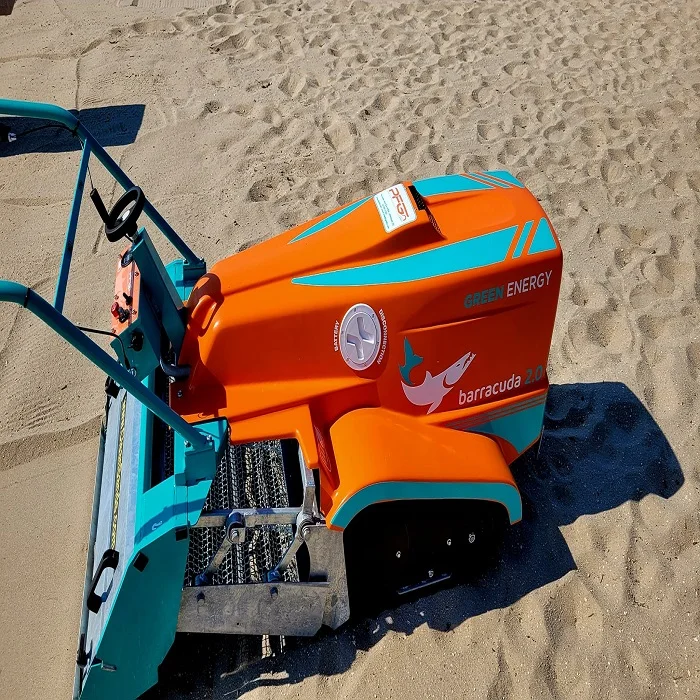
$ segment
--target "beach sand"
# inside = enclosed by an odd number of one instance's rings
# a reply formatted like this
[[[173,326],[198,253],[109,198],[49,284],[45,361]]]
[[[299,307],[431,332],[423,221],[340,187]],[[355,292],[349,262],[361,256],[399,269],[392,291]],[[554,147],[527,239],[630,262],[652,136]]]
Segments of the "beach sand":
[[[209,673],[164,686],[163,697],[200,698],[567,698],[668,698],[700,696],[700,495],[698,488],[700,333],[700,5],[692,1],[557,2],[553,0],[458,2],[279,1],[243,0],[226,4],[148,0],[112,2],[18,0],[0,19],[0,96],[54,102],[93,117],[96,132],[118,144],[108,149],[192,247],[210,262],[351,200],[407,179],[478,169],[509,169],[537,195],[558,231],[566,259],[549,368],[551,388],[540,460],[531,455],[513,467],[524,497],[525,518],[506,541],[499,569],[474,586],[457,586],[320,637],[235,673],[235,640],[215,649]],[[5,304],[0,309],[0,696],[7,698],[71,697],[104,377],[27,313]],[[0,276],[26,283],[51,298],[79,154],[62,135],[54,152],[0,156]],[[83,207],[66,312],[79,323],[106,328],[116,250],[105,241],[91,206]],[[105,173],[94,167],[92,177],[110,203],[116,194]],[[102,118],[116,105],[128,105],[112,123]],[[53,132],[30,141],[51,144]]]

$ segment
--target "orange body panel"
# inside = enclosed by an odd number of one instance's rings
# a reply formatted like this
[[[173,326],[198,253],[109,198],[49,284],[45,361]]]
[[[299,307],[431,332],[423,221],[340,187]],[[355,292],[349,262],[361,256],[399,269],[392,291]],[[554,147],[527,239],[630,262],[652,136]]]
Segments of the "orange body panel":
[[[297,436],[310,466],[321,463],[321,511],[330,516],[355,492],[383,478],[375,460],[363,460],[351,452],[353,431],[341,426],[355,425],[358,443],[367,438],[378,447],[382,439],[367,420],[345,418],[360,408],[381,408],[382,425],[393,415],[396,424],[382,453],[397,456],[392,479],[401,479],[401,445],[394,443],[413,426],[423,445],[427,435],[443,437],[455,460],[424,466],[445,483],[459,478],[458,444],[464,449],[464,480],[479,480],[477,454],[482,456],[484,474],[502,474],[502,483],[512,483],[506,466],[539,436],[547,387],[546,367],[556,310],[562,266],[562,251],[545,213],[533,195],[507,173],[459,175],[407,183],[330,213],[219,262],[196,284],[187,304],[189,318],[180,362],[193,367],[188,381],[174,383],[170,404],[191,423],[218,416],[228,418],[234,442]],[[357,334],[371,361],[364,367],[351,366],[344,357],[358,347]],[[490,436],[473,443],[438,426]],[[407,467],[403,479],[413,479]]]

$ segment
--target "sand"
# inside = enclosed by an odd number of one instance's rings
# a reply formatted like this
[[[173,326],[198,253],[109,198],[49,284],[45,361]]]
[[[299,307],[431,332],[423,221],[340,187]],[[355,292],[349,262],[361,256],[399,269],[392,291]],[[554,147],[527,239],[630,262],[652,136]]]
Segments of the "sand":
[[[234,673],[232,654],[218,650],[210,686],[202,678],[164,688],[163,697],[486,698],[667,698],[700,696],[700,507],[699,480],[700,264],[700,5],[691,1],[558,2],[551,0],[461,2],[241,1],[224,4],[147,0],[116,2],[18,0],[0,19],[0,94],[86,110],[137,104],[104,133],[128,131],[144,110],[136,141],[109,150],[195,249],[211,261],[341,204],[403,180],[475,169],[508,168],[534,190],[557,228],[565,252],[565,269],[549,367],[551,389],[541,459],[527,458],[515,467],[525,502],[525,518],[506,543],[499,569],[477,585],[445,590]],[[0,310],[0,696],[10,698],[69,697],[71,692],[103,377],[29,315],[5,305]],[[0,276],[16,279],[50,297],[79,154],[61,149],[0,158]],[[95,213],[83,209],[66,311],[75,321],[106,328],[115,251],[101,236]],[[95,183],[111,201],[114,192],[105,174],[94,170]]]

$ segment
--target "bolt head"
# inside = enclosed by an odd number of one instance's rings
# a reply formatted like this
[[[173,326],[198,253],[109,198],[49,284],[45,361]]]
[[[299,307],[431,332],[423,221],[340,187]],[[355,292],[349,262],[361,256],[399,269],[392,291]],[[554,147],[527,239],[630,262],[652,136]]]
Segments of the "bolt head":
[[[451,546],[452,542],[451,538],[448,538],[446,542],[447,546]]]
[[[180,388],[177,392],[177,396],[178,398],[182,398],[183,396],[183,392]]]
[[[396,554],[396,558],[400,558],[401,556],[401,551],[397,551]]]
[[[428,573],[429,578],[433,578],[434,576],[434,572],[433,570],[429,570]]]

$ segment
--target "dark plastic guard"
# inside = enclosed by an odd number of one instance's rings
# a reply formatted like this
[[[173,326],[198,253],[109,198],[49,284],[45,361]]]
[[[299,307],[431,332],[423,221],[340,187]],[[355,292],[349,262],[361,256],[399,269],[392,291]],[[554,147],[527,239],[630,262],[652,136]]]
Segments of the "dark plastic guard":
[[[93,577],[90,588],[87,600],[87,606],[88,610],[94,613],[98,612],[103,602],[102,598],[96,594],[95,590],[103,573],[107,569],[116,569],[119,562],[119,553],[113,549],[107,549],[102,556],[100,563]]]

